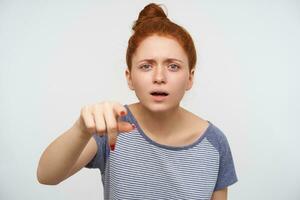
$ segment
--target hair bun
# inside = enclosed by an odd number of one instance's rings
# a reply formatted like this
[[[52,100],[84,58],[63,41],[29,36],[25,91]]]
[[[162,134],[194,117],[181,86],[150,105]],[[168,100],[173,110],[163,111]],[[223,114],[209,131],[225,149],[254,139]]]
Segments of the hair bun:
[[[149,4],[143,8],[143,10],[139,13],[138,20],[135,21],[132,28],[135,31],[139,25],[146,21],[151,20],[165,20],[169,21],[169,18],[168,20],[167,16],[164,11],[160,6],[162,4],[149,3],[151,4]]]

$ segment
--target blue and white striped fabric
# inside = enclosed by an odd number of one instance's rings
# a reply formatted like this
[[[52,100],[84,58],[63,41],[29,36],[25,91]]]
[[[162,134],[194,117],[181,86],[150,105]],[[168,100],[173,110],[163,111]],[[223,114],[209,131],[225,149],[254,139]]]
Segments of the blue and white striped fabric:
[[[209,126],[201,137],[197,141],[190,145],[182,147],[173,147],[159,144],[147,137],[128,108],[129,107],[125,104],[128,114],[121,118],[125,121],[135,124],[137,128],[128,134],[119,134],[117,141],[115,151],[110,151],[107,142],[107,136],[99,136],[94,133],[93,138],[97,141],[98,149],[96,156],[84,167],[89,168],[99,168],[102,176],[102,182],[104,190],[104,200],[117,199],[139,199],[148,200],[169,199],[167,200],[183,199],[194,200],[192,199],[210,200],[212,193],[217,190],[224,188],[237,182],[237,178],[233,160],[228,141],[222,131],[209,121]]]

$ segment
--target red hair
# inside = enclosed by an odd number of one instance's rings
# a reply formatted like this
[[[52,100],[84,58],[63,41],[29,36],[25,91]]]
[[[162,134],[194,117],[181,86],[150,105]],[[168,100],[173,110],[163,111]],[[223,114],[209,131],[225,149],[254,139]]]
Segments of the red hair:
[[[171,38],[176,40],[182,47],[187,55],[189,64],[189,69],[191,70],[195,68],[197,56],[196,55],[196,51],[193,40],[189,33],[182,27],[174,23],[167,18],[167,16],[163,10],[158,4],[151,3],[144,7],[144,8],[139,14],[138,19],[134,23],[132,29],[134,33],[130,38],[128,42],[128,46],[126,56],[126,60],[129,71],[131,71],[132,63],[132,57],[141,42],[146,38],[153,35],[157,35]]]

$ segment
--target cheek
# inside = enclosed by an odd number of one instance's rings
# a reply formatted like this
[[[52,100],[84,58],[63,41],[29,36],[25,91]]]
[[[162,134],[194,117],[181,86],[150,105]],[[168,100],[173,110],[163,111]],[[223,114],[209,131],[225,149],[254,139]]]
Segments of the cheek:
[[[132,78],[132,83],[134,87],[138,90],[144,90],[145,88],[146,87],[151,84],[148,84],[152,81],[151,80],[149,77],[145,76],[134,76],[136,77]]]
[[[185,88],[187,84],[188,80],[188,77],[184,75],[179,75],[181,76],[175,76],[170,79],[169,78],[169,82],[173,87],[180,88]]]

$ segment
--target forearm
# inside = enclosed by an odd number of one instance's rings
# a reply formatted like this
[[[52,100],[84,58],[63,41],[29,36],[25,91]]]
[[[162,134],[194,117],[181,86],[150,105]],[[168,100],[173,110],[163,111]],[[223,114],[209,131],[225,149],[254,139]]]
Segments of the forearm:
[[[91,137],[91,135],[82,131],[80,127],[79,121],[75,121],[77,122],[68,130],[52,142],[46,149],[43,153],[40,159],[37,172],[37,176],[40,183],[53,185],[61,182],[67,175],[78,158]]]

